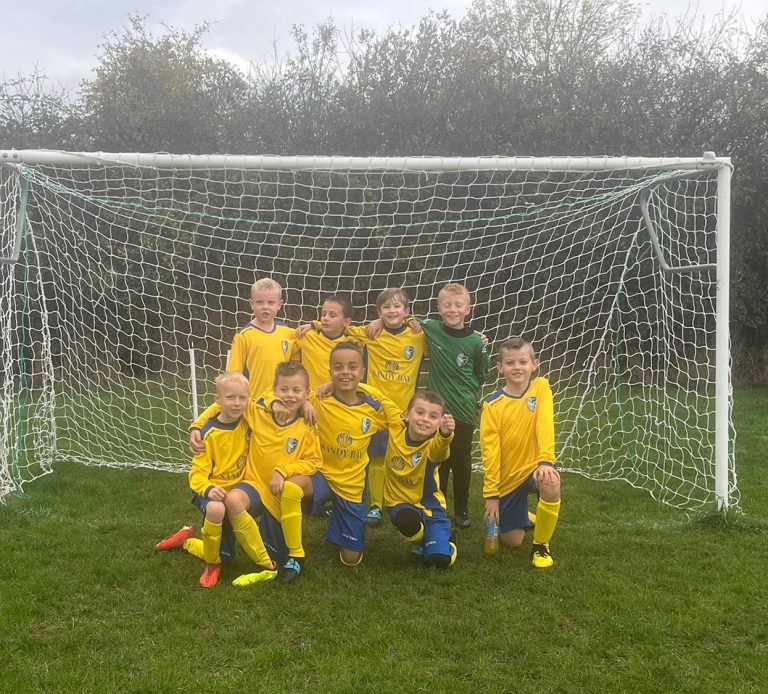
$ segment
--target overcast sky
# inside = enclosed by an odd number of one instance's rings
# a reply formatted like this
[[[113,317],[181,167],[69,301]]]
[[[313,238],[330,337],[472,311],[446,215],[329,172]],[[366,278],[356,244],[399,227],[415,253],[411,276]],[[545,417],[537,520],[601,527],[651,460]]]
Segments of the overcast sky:
[[[411,26],[430,11],[446,10],[458,18],[463,16],[471,0],[330,0],[323,2],[306,0],[0,0],[0,25],[5,28],[0,43],[0,76],[4,80],[31,73],[36,65],[49,77],[74,90],[81,79],[88,77],[96,62],[103,36],[121,30],[129,13],[148,15],[148,24],[155,34],[161,33],[163,24],[187,30],[207,20],[213,26],[203,42],[207,49],[246,68],[249,61],[271,56],[275,45],[282,56],[292,48],[290,31],[293,24],[302,24],[309,28],[331,16],[344,29],[370,28],[381,32],[391,25]],[[708,19],[736,9],[743,22],[754,23],[768,12],[768,0],[641,0],[648,15],[666,12],[670,17],[695,14]]]

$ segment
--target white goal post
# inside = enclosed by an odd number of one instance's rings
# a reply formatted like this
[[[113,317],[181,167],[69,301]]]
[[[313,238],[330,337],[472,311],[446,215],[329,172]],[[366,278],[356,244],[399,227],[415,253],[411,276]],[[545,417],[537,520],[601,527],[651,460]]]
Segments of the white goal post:
[[[522,335],[534,343],[556,396],[557,458],[564,469],[598,480],[619,479],[646,490],[663,503],[689,510],[726,509],[739,503],[734,464],[728,321],[731,160],[711,154],[682,158],[604,157],[358,157],[135,154],[0,150],[0,501],[63,461],[181,471],[188,467],[185,429],[195,407],[209,398],[211,379],[223,368],[234,331],[249,319],[248,287],[259,276],[273,276],[286,288],[285,320],[291,325],[316,318],[322,296],[340,292],[352,298],[358,322],[375,318],[375,296],[387,286],[404,286],[416,315],[430,315],[441,284],[463,282],[473,295],[472,327],[488,334],[492,349],[509,336]],[[494,370],[486,389],[500,384]]]

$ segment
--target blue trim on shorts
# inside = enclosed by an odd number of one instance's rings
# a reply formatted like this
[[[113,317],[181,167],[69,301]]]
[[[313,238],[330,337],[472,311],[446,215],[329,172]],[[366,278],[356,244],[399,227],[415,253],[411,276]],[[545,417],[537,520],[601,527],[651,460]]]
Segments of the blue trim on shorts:
[[[533,472],[525,481],[515,489],[499,499],[499,532],[504,533],[516,529],[529,529],[531,525],[528,516],[528,495],[539,491],[535,481]]]

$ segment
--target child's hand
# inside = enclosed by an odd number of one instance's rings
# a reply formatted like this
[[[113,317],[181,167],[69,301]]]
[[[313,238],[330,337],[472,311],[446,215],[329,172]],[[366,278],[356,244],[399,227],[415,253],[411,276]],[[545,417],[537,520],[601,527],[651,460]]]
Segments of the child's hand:
[[[475,334],[479,335],[482,341],[484,346],[487,347],[489,343],[488,336],[484,333],[479,331],[475,331],[474,330]]]
[[[314,426],[317,422],[317,413],[316,409],[312,404],[306,401],[302,406],[301,411],[305,420],[309,425]]]
[[[307,324],[303,324],[297,327],[295,331],[295,337],[300,339],[309,332],[314,329],[314,325],[311,323]]]
[[[486,499],[485,506],[484,519],[490,519],[495,520],[498,524],[499,518],[499,499]]]
[[[539,466],[535,469],[533,474],[535,482],[539,485],[544,484],[550,484],[554,482],[559,482],[560,478],[560,473],[554,466],[546,464],[539,464]]]
[[[205,445],[202,439],[200,430],[194,429],[190,432],[189,445],[189,450],[193,455],[197,455],[201,454],[205,452]]]
[[[315,389],[315,393],[318,400],[322,400],[328,397],[334,393],[334,387],[332,382],[327,382],[320,385]]]
[[[366,335],[371,339],[375,339],[383,331],[384,325],[382,319],[379,318],[372,321],[366,328]]]
[[[281,424],[285,424],[291,419],[292,415],[291,411],[279,400],[275,400],[271,406],[273,415],[277,423]]]
[[[223,502],[227,496],[227,492],[221,486],[215,486],[208,490],[207,494],[207,498],[210,500]]]
[[[452,415],[448,414],[444,414],[441,418],[440,423],[440,432],[443,437],[447,437],[453,432],[455,431],[455,421]]]
[[[278,472],[274,471],[270,479],[269,484],[270,491],[275,495],[280,495],[283,489],[285,480],[283,476]]]
[[[414,318],[405,319],[407,324],[409,324],[410,329],[413,334],[418,334],[423,331],[422,327],[418,321]]]

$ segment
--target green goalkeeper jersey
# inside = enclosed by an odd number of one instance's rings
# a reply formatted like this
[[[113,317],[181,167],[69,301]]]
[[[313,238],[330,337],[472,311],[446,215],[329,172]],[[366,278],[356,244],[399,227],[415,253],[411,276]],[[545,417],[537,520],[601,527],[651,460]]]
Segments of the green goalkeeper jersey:
[[[462,422],[477,426],[481,386],[485,381],[490,368],[490,358],[480,336],[467,326],[461,329],[448,328],[441,320],[424,319],[419,321],[428,340],[431,364],[429,372],[428,389],[441,395],[446,403],[446,411]]]

